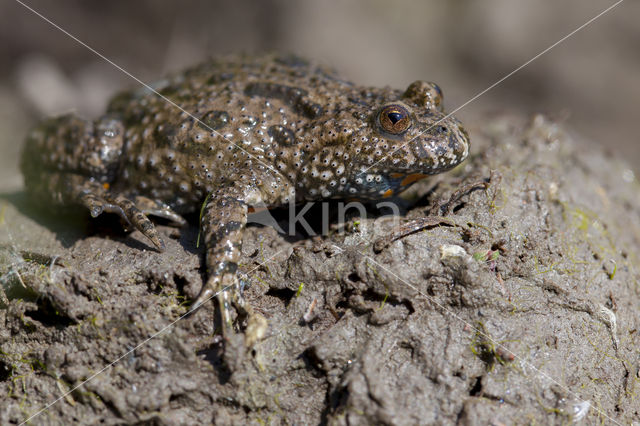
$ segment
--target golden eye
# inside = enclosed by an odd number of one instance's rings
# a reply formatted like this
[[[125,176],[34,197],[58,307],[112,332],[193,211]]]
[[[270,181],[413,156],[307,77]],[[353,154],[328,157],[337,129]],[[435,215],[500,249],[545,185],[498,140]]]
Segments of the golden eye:
[[[401,105],[393,104],[384,107],[379,114],[379,123],[383,130],[391,134],[398,135],[408,130],[411,124],[411,119],[409,113],[406,108]]]

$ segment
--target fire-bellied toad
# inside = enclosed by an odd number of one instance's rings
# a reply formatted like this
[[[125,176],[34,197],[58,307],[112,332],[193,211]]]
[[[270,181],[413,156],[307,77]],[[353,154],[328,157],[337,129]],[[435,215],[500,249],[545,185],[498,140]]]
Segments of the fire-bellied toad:
[[[266,55],[261,57],[238,56],[210,61],[169,78],[155,88],[162,97],[148,89],[125,93],[112,99],[105,116],[90,122],[71,115],[46,120],[29,134],[21,163],[28,193],[43,206],[76,205],[87,207],[94,218],[104,211],[117,213],[163,250],[164,242],[146,215],[161,216],[182,225],[185,221],[178,215],[202,209],[201,224],[206,250],[207,279],[192,309],[222,289],[237,284],[236,270],[249,207],[258,205],[270,207],[293,202],[331,198],[381,199],[403,190],[418,179],[453,168],[468,156],[469,138],[457,119],[445,115],[439,86],[417,80],[404,91],[360,86],[343,80],[328,69],[291,56]],[[219,297],[226,333],[232,333],[229,292],[223,291]]]

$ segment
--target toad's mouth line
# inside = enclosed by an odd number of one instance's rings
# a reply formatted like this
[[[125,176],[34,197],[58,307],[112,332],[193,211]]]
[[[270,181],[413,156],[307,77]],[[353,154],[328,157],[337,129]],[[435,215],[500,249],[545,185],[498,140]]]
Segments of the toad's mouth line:
[[[364,170],[366,172],[399,150],[405,147],[419,137],[452,116],[459,111],[499,85],[524,68],[600,18],[622,3],[625,0],[619,0],[606,8],[590,19],[535,55],[531,58],[484,89],[421,132],[395,149],[385,154],[382,158],[375,162]],[[69,37],[114,67],[146,88],[165,101],[189,116],[198,123],[219,136],[264,166],[269,170],[274,172],[284,178],[286,177],[274,167],[267,164],[234,142],[218,132],[173,101],[160,93],[149,84],[143,81],[60,26],[39,12],[20,0],[14,0],[19,4]]]
[[[364,170],[365,172],[378,164],[399,150],[411,143],[420,136],[433,128],[479,98],[499,85],[541,57],[577,33],[582,30],[607,13],[622,3],[625,0],[619,0],[605,9],[546,48],[510,72],[505,75],[489,86],[472,97],[426,129],[421,132],[408,141],[402,144],[394,150],[386,154],[379,160]]]

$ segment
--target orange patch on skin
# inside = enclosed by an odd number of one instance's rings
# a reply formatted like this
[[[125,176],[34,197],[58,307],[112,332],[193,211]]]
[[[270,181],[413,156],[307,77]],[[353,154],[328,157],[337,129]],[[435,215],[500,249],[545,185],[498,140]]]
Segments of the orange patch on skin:
[[[273,208],[267,207],[256,207],[248,206],[248,213],[257,213],[259,212],[271,210]]]
[[[417,173],[419,174],[414,174],[408,175],[402,180],[401,185],[402,186],[406,186],[411,184],[426,177],[427,177],[427,175]]]
[[[402,173],[392,173],[391,172],[390,177],[394,179],[400,178],[404,176]]]
[[[110,186],[110,184],[105,182],[105,183],[102,184],[102,185],[105,190],[109,190]]]
[[[391,189],[389,189],[383,193],[383,198],[387,198],[391,196],[392,194],[393,196],[394,191]]]

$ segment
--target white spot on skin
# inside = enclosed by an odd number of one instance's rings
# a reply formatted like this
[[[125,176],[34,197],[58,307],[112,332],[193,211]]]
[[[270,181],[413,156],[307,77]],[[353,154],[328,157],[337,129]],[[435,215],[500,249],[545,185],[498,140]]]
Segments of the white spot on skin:
[[[323,180],[327,180],[333,176],[333,174],[329,171],[324,171],[323,173],[322,171],[321,177]]]

